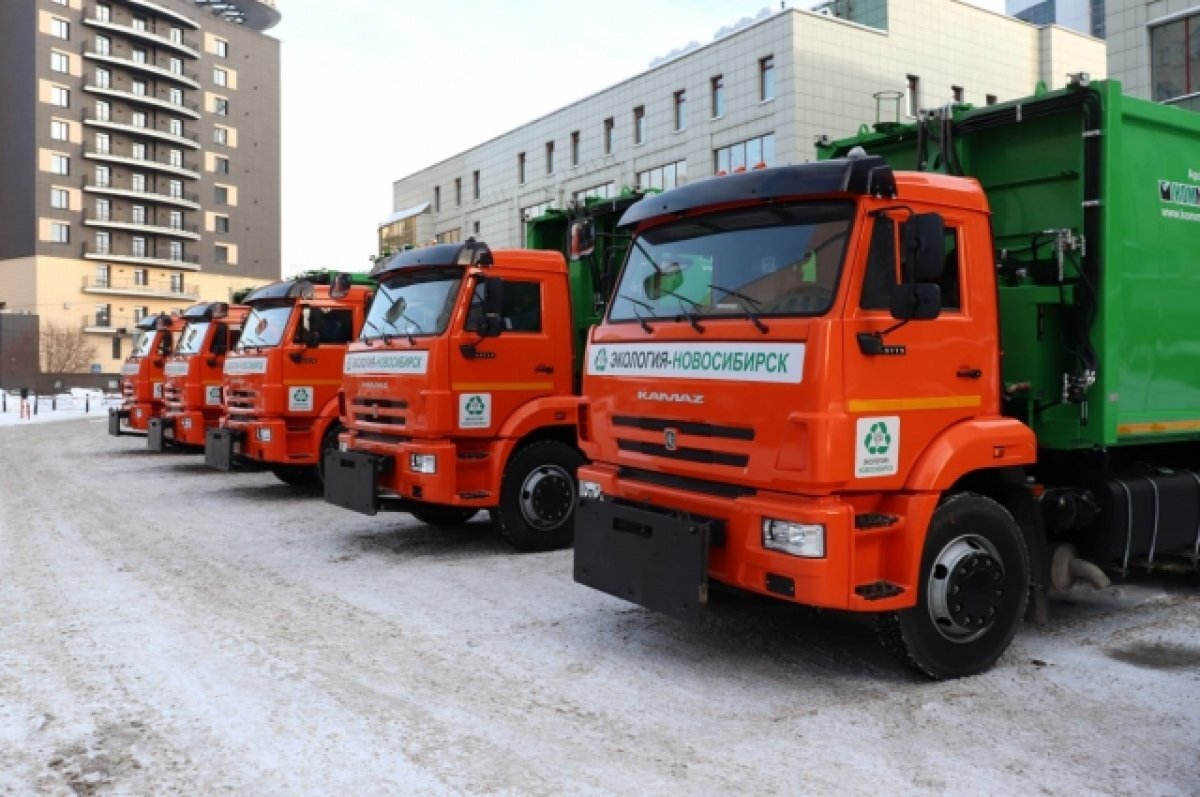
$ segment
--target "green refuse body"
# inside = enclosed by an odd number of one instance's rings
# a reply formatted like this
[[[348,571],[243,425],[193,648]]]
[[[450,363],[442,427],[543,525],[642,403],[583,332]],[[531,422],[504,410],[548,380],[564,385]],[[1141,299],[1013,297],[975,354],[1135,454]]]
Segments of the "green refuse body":
[[[886,158],[893,168],[959,174],[978,180],[989,199],[996,250],[1006,411],[1029,422],[1045,449],[1072,450],[1200,439],[1200,114],[1123,95],[1116,81],[1100,81],[983,108],[957,106],[934,113],[924,124],[883,124],[818,148],[821,159],[844,156],[856,146]]]

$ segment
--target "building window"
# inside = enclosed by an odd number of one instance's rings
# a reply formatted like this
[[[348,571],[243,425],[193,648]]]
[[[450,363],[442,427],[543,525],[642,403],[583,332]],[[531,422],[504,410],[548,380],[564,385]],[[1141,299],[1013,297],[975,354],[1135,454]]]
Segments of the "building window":
[[[56,174],[63,175],[69,175],[70,171],[70,160],[68,156],[57,154],[51,155],[51,171]]]
[[[595,198],[606,199],[611,198],[613,194],[614,183],[611,181],[600,185],[594,186],[572,192],[572,201],[576,203],[582,203],[589,199]]]
[[[173,135],[179,136],[183,136],[183,121],[175,118],[171,118],[168,123],[168,132]]]
[[[168,161],[169,165],[179,168],[184,168],[183,159],[183,151],[179,149],[170,149],[168,156]]]
[[[675,187],[686,181],[686,160],[681,160],[651,169],[639,172],[637,176],[637,186],[642,189],[652,189],[667,190]]]
[[[228,58],[228,42],[221,39],[214,39],[212,52],[217,56],[221,58]]]
[[[962,103],[964,100],[964,89],[960,86],[952,86],[952,98],[955,103]]]
[[[229,221],[229,217],[225,216],[215,216],[214,219],[215,231],[218,233],[228,233],[230,228]]]
[[[179,44],[183,44],[183,30],[178,27],[171,27],[169,33],[169,39],[172,43]]]
[[[131,254],[135,257],[146,257],[146,240],[144,237],[136,236],[131,239]]]
[[[603,151],[605,156],[613,154],[613,134],[615,126],[615,119],[611,117],[604,119],[603,128]]]
[[[172,273],[169,278],[169,285],[171,293],[180,293],[183,291],[184,283],[183,274]]]
[[[458,207],[462,205],[462,182],[461,178],[455,178],[454,184],[455,196],[455,206]]]
[[[97,304],[95,308],[94,326],[109,327],[111,319],[111,305],[107,304]]]
[[[111,88],[111,71],[106,68],[97,67],[95,71],[95,85],[99,88]]]
[[[173,179],[168,182],[168,195],[173,198],[183,198],[183,184],[181,180]]]
[[[674,120],[674,130],[678,132],[686,129],[686,94],[685,90],[675,91],[673,96]]]
[[[920,109],[920,98],[919,94],[920,84],[919,76],[911,75],[907,75],[907,115],[910,117],[916,117]]]
[[[182,89],[176,88],[170,88],[168,94],[168,99],[171,104],[178,106],[183,106],[183,93]]]
[[[144,287],[148,285],[148,270],[143,268],[133,269],[133,283],[135,286]]]
[[[139,307],[134,307],[133,310],[134,313],[133,318],[135,324],[139,323],[149,315],[149,307],[141,306]]]
[[[633,136],[635,145],[640,145],[644,143],[646,119],[645,116],[645,106],[638,106],[633,109]]]
[[[131,158],[138,160],[146,160],[146,152],[147,154],[146,144],[141,142],[134,142],[131,146]]]
[[[1150,28],[1151,91],[1153,100],[1165,101],[1200,92],[1200,14],[1193,14]]]
[[[108,101],[100,100],[96,100],[94,109],[95,113],[95,118],[100,121],[109,121],[111,117],[111,106]]]
[[[95,50],[98,55],[107,55],[111,54],[111,40],[109,37],[101,35],[97,35],[95,39]]]
[[[518,183],[522,185],[526,183],[526,153],[522,152],[518,154]]]
[[[773,55],[759,59],[759,77],[760,101],[766,101],[774,99],[775,94],[774,75],[774,60]]]
[[[109,166],[95,166],[95,185],[98,187],[108,187],[110,184],[111,174]]]
[[[991,94],[986,94],[986,105],[995,105],[998,100],[997,95]]]
[[[139,111],[135,111],[131,113],[131,125],[135,127],[144,128],[147,126],[147,117],[145,112]]]
[[[522,221],[528,221],[532,219],[540,217],[550,210],[551,204],[548,200],[537,204],[521,208],[521,217]]]
[[[228,204],[228,188],[224,186],[215,186],[214,191],[214,204],[224,205]]]
[[[182,211],[174,210],[169,212],[169,227],[174,230],[183,230],[183,215]]]
[[[111,246],[111,238],[110,233],[103,231],[97,231],[94,236],[94,251],[98,254],[109,254]],[[97,269],[97,287],[110,287],[110,272],[108,266],[99,266]]]
[[[95,153],[99,154],[109,154],[111,150],[111,138],[109,134],[96,132],[94,142]]]
[[[580,131],[573,131],[570,138],[571,146],[571,165],[575,167],[579,166],[580,162]]]
[[[175,57],[169,58],[169,71],[177,75],[182,75],[184,72],[182,59]]]
[[[99,21],[106,22],[111,21],[111,6],[106,3],[98,3],[95,9],[95,19]]]
[[[70,99],[70,92],[68,88],[57,86],[53,86],[51,92],[51,104],[61,107],[69,107]]]
[[[771,133],[714,150],[714,172],[718,174],[745,171],[746,169],[774,165],[775,157],[774,135]]]
[[[228,258],[229,256],[229,248],[225,245],[218,244],[214,246],[214,259],[216,263],[224,264],[229,262]]]
[[[440,190],[440,186],[434,186],[433,203],[433,211],[436,213],[440,212],[441,196]]]
[[[138,192],[146,192],[147,183],[146,174],[136,173],[131,175],[131,189]]]
[[[133,17],[130,24],[131,28],[138,31],[147,31],[147,19],[140,17]]]
[[[214,110],[217,116],[229,116],[229,100],[222,98],[214,98]]]
[[[145,96],[147,92],[147,85],[145,81],[141,80],[133,80],[131,83],[131,92],[136,95]]]
[[[213,140],[215,144],[226,145],[228,142],[228,129],[218,126],[213,128]]]
[[[95,202],[95,219],[101,221],[108,221],[111,217],[111,202],[107,199],[98,198]]]
[[[554,165],[555,145],[553,141],[545,143],[545,162],[546,174],[550,175],[554,173]]]
[[[131,217],[132,223],[142,225],[146,224],[146,207],[142,205],[131,205]]]
[[[479,170],[475,170],[472,177],[473,181],[473,200],[479,200],[481,196],[481,185],[480,172]]]
[[[131,51],[131,60],[136,63],[145,64],[147,61],[147,50],[140,48],[133,48]],[[180,59],[170,59],[173,61],[178,61],[182,63]]]
[[[50,226],[51,241],[57,243],[69,243],[69,225],[61,222],[52,222]]]
[[[53,140],[65,141],[69,139],[69,126],[67,122],[59,120],[51,120],[51,131],[50,135]]]
[[[59,209],[68,209],[69,203],[69,193],[66,189],[58,188],[51,188],[50,193],[50,204],[52,208]]]
[[[184,258],[183,246],[182,242],[176,241],[172,241],[168,243],[168,256],[171,261],[182,261]]]
[[[53,50],[50,55],[50,67],[52,71],[60,73],[68,73],[70,66],[70,60],[68,55]]]
[[[214,172],[217,174],[221,174],[225,175],[229,174],[230,163],[228,158],[219,156],[214,158]]]
[[[70,26],[68,21],[56,17],[51,20],[51,33],[54,37],[65,40],[69,39],[69,34]]]
[[[219,67],[214,67],[213,72],[213,81],[216,86],[226,87],[228,84],[228,71]]]
[[[725,91],[723,75],[715,75],[710,80],[711,115],[714,119],[723,117],[725,113]]]

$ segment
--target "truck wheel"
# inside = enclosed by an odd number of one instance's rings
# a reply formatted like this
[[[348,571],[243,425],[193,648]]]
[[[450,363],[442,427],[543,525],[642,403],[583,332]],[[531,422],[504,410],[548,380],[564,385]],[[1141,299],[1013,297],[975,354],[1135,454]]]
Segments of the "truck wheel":
[[[499,507],[491,511],[492,521],[502,535],[516,548],[523,551],[541,551],[567,547],[573,542],[574,529],[573,522],[577,491],[576,469],[584,462],[582,455],[573,447],[557,440],[542,440],[530,444],[518,450],[510,459],[502,477]]]
[[[282,482],[291,486],[300,487],[312,487],[318,483],[316,474],[313,468],[309,466],[279,466],[272,469],[273,474]]]
[[[318,460],[316,466],[312,468],[316,476],[316,483],[320,485],[324,485],[324,477],[326,454],[330,451],[338,450],[338,436],[343,430],[341,424],[335,421],[330,426],[322,438],[320,449],[318,451]]]
[[[409,513],[418,520],[427,525],[437,527],[457,527],[463,525],[477,514],[478,509],[432,504],[425,504],[418,507],[408,508]]]
[[[960,493],[943,502],[934,513],[923,552],[917,606],[879,617],[880,640],[914,667],[935,679],[955,678],[979,673],[991,667],[1009,646],[1023,614],[1029,590],[1029,559],[1024,537],[1010,513],[996,501],[978,494]]]

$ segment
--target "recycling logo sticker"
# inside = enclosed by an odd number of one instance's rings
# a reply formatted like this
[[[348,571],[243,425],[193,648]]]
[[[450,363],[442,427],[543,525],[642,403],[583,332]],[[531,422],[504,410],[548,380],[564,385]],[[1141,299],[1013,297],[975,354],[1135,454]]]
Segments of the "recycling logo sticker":
[[[900,424],[899,416],[861,418],[857,420],[856,435],[855,478],[869,478],[895,475],[899,468]]]
[[[309,412],[313,410],[314,406],[313,396],[314,392],[312,386],[291,386],[288,392],[288,405],[289,411],[300,412]]]
[[[459,398],[459,428],[466,429],[484,429],[491,426],[491,395],[487,393],[462,393]]]
[[[595,352],[593,359],[593,371],[600,374],[606,370],[607,360],[607,352],[605,348],[598,348]]]

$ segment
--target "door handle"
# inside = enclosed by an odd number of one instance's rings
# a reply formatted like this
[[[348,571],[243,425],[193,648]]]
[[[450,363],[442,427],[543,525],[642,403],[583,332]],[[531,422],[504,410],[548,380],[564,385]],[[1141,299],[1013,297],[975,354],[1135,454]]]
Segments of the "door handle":
[[[535,367],[535,372],[540,373],[551,374],[555,371],[554,366],[546,364],[540,364]]]
[[[979,379],[982,375],[982,370],[975,368],[970,368],[964,367],[957,370],[956,375],[958,378],[971,379]]]

